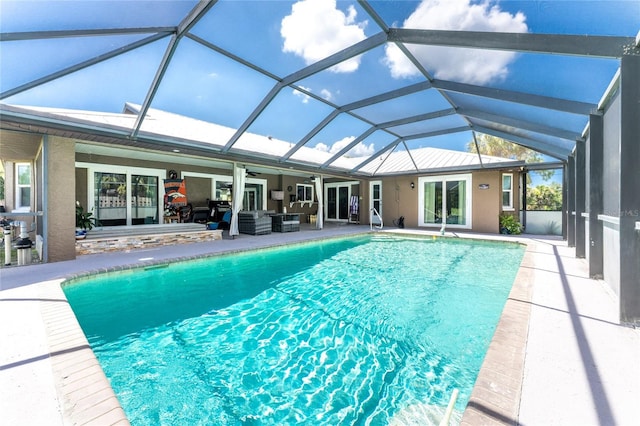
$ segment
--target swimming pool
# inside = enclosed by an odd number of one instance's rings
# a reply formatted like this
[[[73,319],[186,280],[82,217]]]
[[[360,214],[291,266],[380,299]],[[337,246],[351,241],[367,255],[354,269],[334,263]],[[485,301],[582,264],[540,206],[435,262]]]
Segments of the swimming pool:
[[[517,244],[437,238],[394,237],[379,235],[333,240],[236,254],[99,275],[65,284],[64,292],[132,424],[385,424],[404,420],[416,412],[426,413],[437,425],[454,388],[459,390],[457,417],[463,411],[525,250]]]

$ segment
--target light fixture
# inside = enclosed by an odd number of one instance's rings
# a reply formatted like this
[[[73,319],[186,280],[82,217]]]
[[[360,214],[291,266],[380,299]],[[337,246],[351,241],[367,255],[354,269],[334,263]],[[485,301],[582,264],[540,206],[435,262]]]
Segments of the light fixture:
[[[414,189],[415,187],[415,186],[414,182],[411,182],[410,185],[411,189]]]

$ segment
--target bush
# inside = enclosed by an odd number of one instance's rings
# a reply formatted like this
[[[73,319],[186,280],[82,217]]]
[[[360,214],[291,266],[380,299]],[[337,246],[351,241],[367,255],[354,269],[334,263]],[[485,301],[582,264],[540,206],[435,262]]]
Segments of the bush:
[[[558,211],[562,210],[562,186],[557,183],[552,183],[548,186],[542,184],[532,188],[528,188],[527,195],[527,210],[545,210]]]
[[[78,201],[76,204],[76,228],[86,230],[91,230],[95,226],[97,226],[97,222],[95,216],[94,218],[92,212],[85,212],[83,208]]]
[[[500,232],[504,234],[511,234],[518,235],[522,233],[522,226],[519,222],[514,216],[510,215],[500,215]]]

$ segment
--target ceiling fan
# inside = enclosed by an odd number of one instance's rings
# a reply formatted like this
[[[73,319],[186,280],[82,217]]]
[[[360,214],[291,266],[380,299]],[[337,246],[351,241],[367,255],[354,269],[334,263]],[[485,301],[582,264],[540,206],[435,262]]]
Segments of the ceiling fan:
[[[246,174],[250,176],[254,177],[261,174],[260,172],[250,171],[251,170],[246,170]]]

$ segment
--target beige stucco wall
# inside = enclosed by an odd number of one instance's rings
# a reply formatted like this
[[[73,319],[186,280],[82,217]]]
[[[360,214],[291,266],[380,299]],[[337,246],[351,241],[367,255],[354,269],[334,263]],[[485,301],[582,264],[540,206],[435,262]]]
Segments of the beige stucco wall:
[[[76,191],[69,188],[75,188],[75,144],[74,140],[58,137],[49,137],[47,144],[47,176],[44,184],[46,188],[48,205],[47,212],[47,232],[46,239],[48,246],[48,261],[52,262],[75,259],[75,199]]]
[[[471,232],[499,233],[499,216],[501,212],[501,182],[502,171],[477,171],[472,173],[472,227]],[[394,177],[382,179],[383,205],[382,214],[384,221],[385,227],[395,227],[394,222],[402,215],[405,219],[405,228],[418,228],[418,176],[413,177]],[[514,203],[516,208],[515,213],[517,213],[518,205],[518,173],[514,171]],[[368,205],[370,195],[367,184],[365,204]],[[489,189],[480,189],[479,184],[489,184]],[[413,181],[415,188],[410,188]]]
[[[502,173],[499,171],[480,171],[472,173],[472,231],[486,233],[499,233],[499,216],[501,209],[501,179]],[[489,189],[480,189],[480,184],[489,184]]]
[[[87,208],[88,204],[88,194],[87,181],[88,183],[87,174],[87,169],[83,168],[76,168],[75,173],[75,190],[76,196],[75,200],[80,202],[80,203],[83,208]]]
[[[405,220],[405,227],[414,228],[418,226],[418,177],[393,177],[382,179],[382,215],[385,227],[394,227],[394,221],[397,221],[400,216],[404,216]],[[411,189],[411,182],[415,184],[415,188]]]

